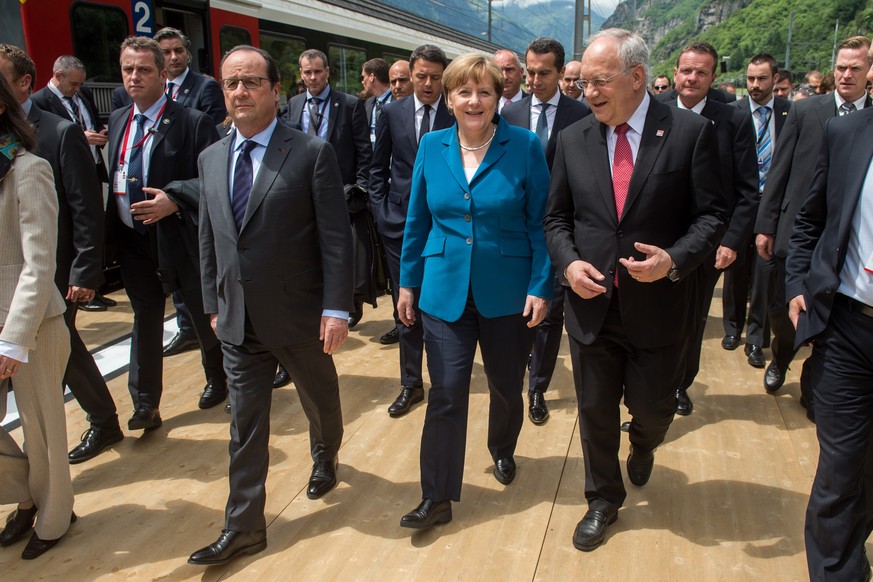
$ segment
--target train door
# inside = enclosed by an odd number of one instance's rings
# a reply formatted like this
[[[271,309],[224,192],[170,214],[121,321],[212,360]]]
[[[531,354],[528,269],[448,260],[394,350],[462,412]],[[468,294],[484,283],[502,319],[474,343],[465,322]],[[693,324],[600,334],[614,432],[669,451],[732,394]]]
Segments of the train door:
[[[208,3],[204,0],[199,1],[160,2],[156,11],[156,22],[160,23],[158,29],[162,27],[172,27],[180,30],[190,39],[192,60],[189,65],[192,71],[214,76],[210,47]]]

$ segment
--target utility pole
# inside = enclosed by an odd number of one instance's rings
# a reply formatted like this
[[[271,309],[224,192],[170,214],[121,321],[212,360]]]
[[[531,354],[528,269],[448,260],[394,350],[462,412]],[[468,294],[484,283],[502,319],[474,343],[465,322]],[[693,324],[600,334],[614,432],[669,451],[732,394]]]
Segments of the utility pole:
[[[835,24],[834,40],[832,52],[831,69],[833,71],[835,64],[835,58],[838,40],[839,20],[837,20]]]
[[[785,69],[790,70],[790,49],[792,38],[793,18],[795,12],[791,11],[789,17],[788,35],[787,40],[785,59]]]
[[[488,0],[488,22],[487,35],[487,39],[489,43],[492,41],[492,4],[493,0]]]

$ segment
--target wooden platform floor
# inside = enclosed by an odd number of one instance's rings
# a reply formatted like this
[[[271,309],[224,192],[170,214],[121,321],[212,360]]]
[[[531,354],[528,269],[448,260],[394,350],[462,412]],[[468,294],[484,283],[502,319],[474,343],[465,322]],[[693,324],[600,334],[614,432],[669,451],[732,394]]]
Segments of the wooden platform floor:
[[[3,581],[60,580],[362,580],[383,582],[417,580],[806,580],[803,540],[804,512],[818,454],[815,433],[799,404],[799,365],[775,397],[763,392],[761,371],[749,367],[741,349],[731,353],[721,349],[721,307],[717,292],[705,341],[702,371],[691,393],[696,408],[690,417],[677,417],[657,455],[653,477],[643,489],[628,484],[628,498],[603,546],[588,554],[573,549],[571,537],[584,512],[583,466],[566,338],[548,401],[552,419],[540,428],[525,420],[517,452],[518,476],[508,488],[497,483],[486,447],[487,390],[481,364],[474,368],[464,486],[452,523],[419,534],[398,527],[400,517],[420,501],[418,458],[424,405],[400,420],[388,417],[386,409],[398,392],[398,347],[379,345],[378,338],[391,327],[389,300],[367,313],[337,357],[346,434],[339,458],[339,487],[321,500],[308,500],[304,492],[311,467],[306,423],[293,385],[274,392],[267,508],[268,549],[224,567],[200,568],[186,564],[189,553],[213,541],[222,527],[226,488],[228,417],[221,407],[201,412],[196,405],[204,381],[196,352],[164,360],[163,428],[151,433],[127,432],[124,441],[92,461],[72,467],[78,521],[58,546],[32,563],[18,559],[23,543],[0,550],[0,569]],[[91,347],[130,332],[130,312],[123,292],[114,294],[120,307],[99,314],[81,313],[80,329]],[[131,412],[125,373],[109,382],[124,426]],[[68,441],[75,444],[88,424],[75,401],[67,403]],[[1,517],[13,508],[0,507]]]

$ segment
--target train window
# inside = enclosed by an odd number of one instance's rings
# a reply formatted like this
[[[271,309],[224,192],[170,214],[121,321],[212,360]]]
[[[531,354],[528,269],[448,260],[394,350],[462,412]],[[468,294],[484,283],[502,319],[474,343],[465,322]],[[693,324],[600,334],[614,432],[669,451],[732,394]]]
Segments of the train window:
[[[232,26],[223,26],[220,30],[220,54],[223,55],[232,48],[239,45],[251,45],[251,36],[248,30],[240,27]]]
[[[120,45],[129,34],[127,15],[120,8],[81,3],[73,5],[71,17],[72,40],[74,53],[85,65],[90,82],[121,82],[121,75],[119,63]]]
[[[282,104],[298,93],[297,84],[299,77],[299,56],[306,48],[305,40],[298,37],[292,37],[270,31],[260,30],[260,48],[268,52],[276,61],[280,70],[281,82],[280,100]]]
[[[337,45],[328,45],[328,56],[330,63],[332,87],[344,92],[356,95],[362,91],[363,87],[361,79],[361,72],[367,57],[365,50]]]

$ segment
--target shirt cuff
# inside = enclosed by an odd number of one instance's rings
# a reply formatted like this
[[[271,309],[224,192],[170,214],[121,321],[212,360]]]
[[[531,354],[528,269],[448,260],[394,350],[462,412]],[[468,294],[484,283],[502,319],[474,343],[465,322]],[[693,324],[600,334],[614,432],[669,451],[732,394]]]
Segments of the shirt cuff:
[[[22,363],[28,363],[29,350],[26,347],[11,343],[6,341],[0,340],[0,355],[16,360]]]
[[[322,317],[331,317],[348,320],[349,316],[349,312],[345,311],[336,310],[324,309],[322,313]]]

